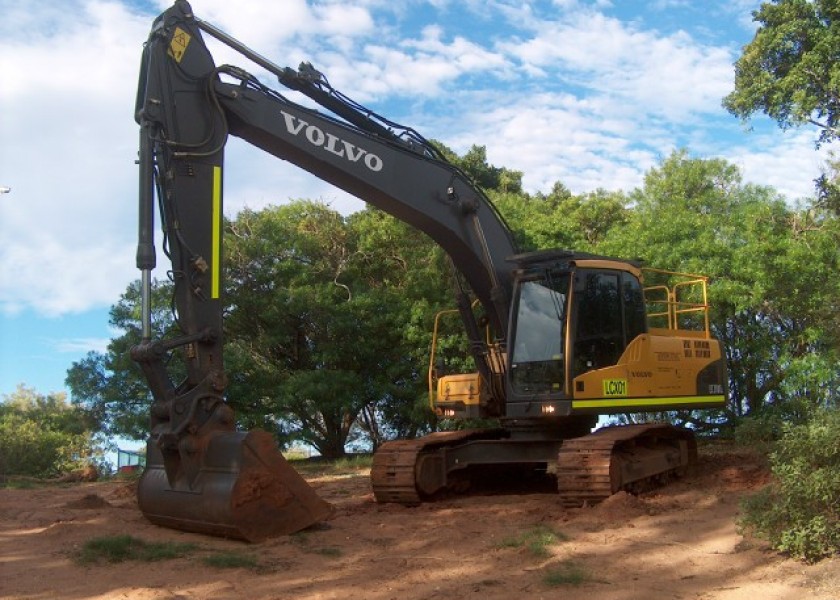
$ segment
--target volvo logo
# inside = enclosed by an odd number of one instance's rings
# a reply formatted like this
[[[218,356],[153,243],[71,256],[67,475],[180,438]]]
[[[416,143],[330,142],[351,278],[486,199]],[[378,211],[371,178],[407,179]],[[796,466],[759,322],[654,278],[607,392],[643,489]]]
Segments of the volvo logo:
[[[369,169],[374,172],[380,172],[383,167],[383,161],[379,156],[357,146],[330,133],[326,133],[320,128],[281,110],[287,130],[291,134],[298,137],[302,134],[308,142],[315,146],[320,147],[337,156],[344,158],[353,163],[361,162]]]

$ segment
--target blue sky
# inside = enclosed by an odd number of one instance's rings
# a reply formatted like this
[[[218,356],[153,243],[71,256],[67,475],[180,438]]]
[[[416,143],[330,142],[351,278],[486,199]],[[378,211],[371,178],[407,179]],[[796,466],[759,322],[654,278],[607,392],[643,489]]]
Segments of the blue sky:
[[[282,66],[309,60],[340,90],[386,116],[464,153],[472,144],[486,145],[490,163],[523,171],[528,191],[548,191],[556,180],[578,193],[600,188],[629,190],[641,184],[644,173],[675,148],[684,146],[695,156],[725,158],[741,168],[745,180],[775,187],[792,202],[809,195],[826,153],[814,150],[815,131],[780,131],[766,119],[756,119],[751,132],[720,107],[721,98],[732,89],[732,63],[755,32],[750,14],[760,2],[740,0],[581,1],[463,0],[251,1],[193,0],[194,11]],[[43,393],[63,390],[67,367],[90,351],[103,350],[110,336],[107,311],[137,274],[134,268],[137,129],[132,116],[140,52],[153,18],[169,1],[69,0],[41,3],[0,0],[0,185],[12,188],[0,198],[0,393],[9,394],[21,382]],[[361,208],[361,202],[234,139],[229,145],[225,189],[228,216],[246,206],[256,209],[293,198],[323,199],[345,213]],[[259,68],[211,44],[217,62],[237,64],[272,82]]]

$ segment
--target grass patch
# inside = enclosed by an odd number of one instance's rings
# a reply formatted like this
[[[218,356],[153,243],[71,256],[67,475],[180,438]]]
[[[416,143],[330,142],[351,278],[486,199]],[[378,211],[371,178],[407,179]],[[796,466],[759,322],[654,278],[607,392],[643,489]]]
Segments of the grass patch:
[[[540,525],[518,535],[504,538],[498,545],[498,547],[505,548],[524,548],[532,555],[539,558],[548,558],[551,554],[547,547],[568,540],[566,535],[555,531],[547,526]]]
[[[38,483],[27,479],[12,479],[10,478],[4,482],[2,486],[6,489],[18,489],[25,490],[32,489],[40,487],[44,487],[43,484]]]
[[[133,560],[145,562],[149,562],[179,558],[189,555],[197,549],[197,545],[190,543],[164,542],[150,542],[128,535],[118,535],[94,538],[86,541],[74,559],[80,564],[94,564],[103,561],[111,563],[116,563]]]
[[[565,562],[557,566],[547,570],[543,578],[544,583],[550,587],[571,586],[579,586],[585,583],[594,581],[594,579],[584,570],[573,563]]]
[[[220,552],[206,556],[202,558],[202,563],[208,566],[221,569],[243,568],[257,570],[260,566],[259,561],[253,555],[240,552],[230,551],[232,552]]]
[[[332,463],[332,469],[338,472],[355,471],[367,469],[371,469],[373,458],[373,454],[357,454],[337,459]]]
[[[341,549],[334,547],[322,547],[320,548],[314,548],[310,550],[311,553],[320,555],[332,558],[336,558],[341,557],[342,553]]]
[[[316,476],[359,475],[359,471],[368,470],[372,467],[373,454],[355,454],[336,459],[326,459],[318,457],[309,459],[305,457],[298,459],[291,457],[286,458],[298,472],[305,475]]]
[[[316,554],[327,557],[337,558],[341,556],[342,552],[340,548],[329,546],[318,546],[311,543],[312,539],[309,531],[304,530],[291,534],[289,537],[290,541],[299,546],[302,551],[311,554]]]

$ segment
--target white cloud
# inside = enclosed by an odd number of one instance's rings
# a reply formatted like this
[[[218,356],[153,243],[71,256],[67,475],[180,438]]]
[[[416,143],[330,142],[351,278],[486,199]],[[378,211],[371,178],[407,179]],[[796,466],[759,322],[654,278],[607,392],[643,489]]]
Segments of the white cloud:
[[[651,150],[634,148],[630,140],[605,128],[598,128],[598,120],[589,107],[570,96],[560,97],[548,95],[542,98],[529,97],[527,101],[517,102],[477,116],[454,137],[461,152],[474,143],[486,146],[490,163],[519,170],[524,173],[523,184],[528,191],[548,191],[555,182],[560,181],[575,193],[582,193],[601,188],[610,190],[631,189],[640,184],[644,170],[655,164],[656,156]],[[481,138],[477,131],[485,131],[485,137]]]
[[[51,340],[50,344],[53,350],[59,353],[69,353],[74,354],[87,353],[93,351],[103,353],[106,351],[107,347],[111,340],[108,338],[68,338],[66,339],[57,339]]]
[[[523,67],[530,72],[610,97],[626,112],[656,114],[671,119],[679,119],[689,113],[719,110],[720,98],[731,89],[732,73],[732,57],[727,49],[701,46],[685,32],[664,36],[589,10],[574,12],[557,21],[535,20],[529,24],[533,35],[528,39],[503,42],[499,47],[522,62]]]
[[[833,146],[825,145],[817,152],[814,148],[815,133],[807,130],[787,131],[782,135],[775,133],[757,134],[748,138],[750,145],[738,145],[722,155],[740,168],[746,181],[760,185],[771,186],[791,201],[814,196],[814,181],[826,166],[826,161]]]
[[[104,240],[85,243],[78,241],[70,242],[52,237],[56,232],[39,232],[21,240],[5,239],[0,254],[0,307],[6,314],[14,314],[29,306],[48,317],[83,311],[97,305],[101,306],[113,303],[125,289],[128,282],[136,276],[133,271],[134,245]]]
[[[462,152],[474,143],[486,145],[490,162],[524,171],[527,189],[546,191],[558,179],[578,193],[599,188],[628,189],[641,184],[643,173],[678,145],[728,159],[741,166],[748,180],[773,185],[792,198],[809,194],[822,159],[806,132],[768,132],[762,135],[733,134],[734,127],[721,127],[720,98],[730,90],[735,43],[722,47],[702,43],[688,30],[665,34],[600,12],[609,2],[547,1],[524,4],[510,0],[388,3],[383,0],[338,1],[192,0],[197,15],[222,28],[282,67],[310,59],[340,91]],[[141,49],[154,17],[123,0],[68,0],[60,4],[0,0],[0,184],[13,188],[0,201],[0,312],[14,312],[29,307],[53,316],[111,304],[137,275],[134,267],[137,127],[132,116]],[[322,198],[344,213],[360,208],[363,204],[319,179],[239,142],[230,142],[225,182],[228,216],[244,206],[258,208],[296,198]],[[253,67],[217,42],[209,42],[217,62]],[[171,7],[171,0],[158,0],[160,9]]]
[[[374,19],[365,6],[332,3],[322,4],[311,4],[305,0],[293,0],[249,2],[231,2],[227,0],[196,0],[191,4],[197,17],[218,27],[270,59],[273,53],[281,51],[292,42],[312,47],[325,38],[333,40],[347,38],[352,39],[370,34],[374,29]],[[162,1],[162,8],[167,8],[171,2]]]
[[[52,315],[83,310],[93,304],[113,301],[128,281],[133,251],[125,235],[136,206],[136,129],[131,120],[141,44],[149,27],[147,20],[110,1],[72,4],[63,15],[49,18],[55,28],[30,27],[0,39],[0,53],[3,57],[0,111],[3,115],[0,151],[0,177],[13,191],[0,199],[0,309],[12,313],[28,305]],[[22,4],[9,12],[12,22],[27,22],[20,14],[32,6]]]
[[[313,30],[323,35],[358,36],[369,33],[375,28],[373,19],[367,10],[359,6],[352,6],[332,4],[328,5],[314,6],[313,11],[318,26]]]

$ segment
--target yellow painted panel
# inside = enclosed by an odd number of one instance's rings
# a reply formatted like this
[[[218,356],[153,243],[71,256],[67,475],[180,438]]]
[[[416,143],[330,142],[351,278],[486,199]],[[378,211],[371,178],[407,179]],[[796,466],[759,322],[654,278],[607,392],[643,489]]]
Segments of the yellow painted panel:
[[[572,400],[572,409],[584,409],[625,408],[629,410],[635,408],[675,407],[683,405],[706,404],[725,404],[725,395],[709,395],[707,396],[691,396],[648,398],[625,398],[621,399],[605,398],[578,400]]]
[[[218,299],[220,296],[221,250],[221,182],[221,166],[215,166],[213,172],[212,209],[212,221],[211,225],[212,229],[211,262],[211,299]]]

